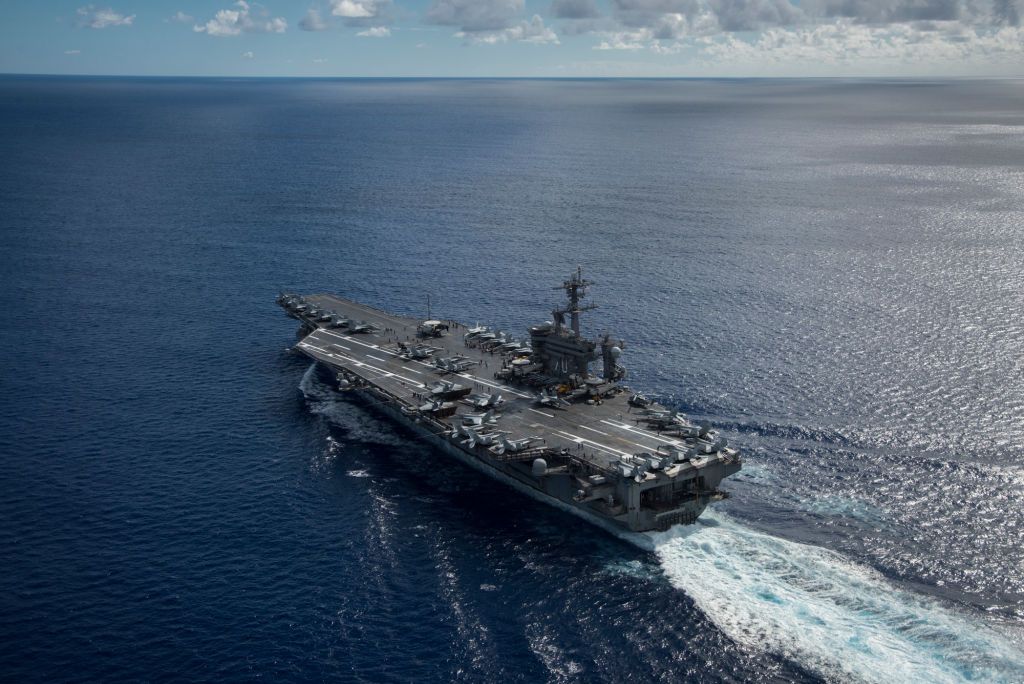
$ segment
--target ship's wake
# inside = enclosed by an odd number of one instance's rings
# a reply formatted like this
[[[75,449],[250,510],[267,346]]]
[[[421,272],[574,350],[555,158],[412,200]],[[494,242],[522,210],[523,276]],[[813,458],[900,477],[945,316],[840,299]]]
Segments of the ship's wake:
[[[687,593],[701,609],[730,638],[750,649],[764,649],[790,658],[834,681],[896,682],[901,681],[953,682],[967,681],[1024,682],[1024,654],[1011,641],[984,624],[940,605],[936,600],[898,588],[875,571],[857,565],[829,550],[788,541],[752,529],[723,513],[706,511],[698,524],[651,535],[655,551],[670,582]]]
[[[362,408],[353,406],[352,402],[343,397],[317,374],[317,367],[315,363],[310,365],[302,377],[299,387],[311,412],[326,419],[331,425],[344,433],[346,440],[380,445],[401,447],[407,445],[407,440],[396,434],[390,424],[382,421]]]

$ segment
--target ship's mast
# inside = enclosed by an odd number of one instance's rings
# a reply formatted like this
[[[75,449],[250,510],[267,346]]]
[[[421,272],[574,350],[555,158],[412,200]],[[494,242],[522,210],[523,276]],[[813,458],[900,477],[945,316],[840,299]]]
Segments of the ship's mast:
[[[563,289],[566,293],[569,301],[567,307],[553,310],[556,325],[556,329],[560,330],[566,312],[571,315],[571,328],[578,338],[580,332],[579,313],[596,308],[595,304],[581,304],[581,300],[586,294],[586,290],[592,283],[582,277],[582,270],[579,265],[571,278],[563,282],[561,286],[553,289]]]

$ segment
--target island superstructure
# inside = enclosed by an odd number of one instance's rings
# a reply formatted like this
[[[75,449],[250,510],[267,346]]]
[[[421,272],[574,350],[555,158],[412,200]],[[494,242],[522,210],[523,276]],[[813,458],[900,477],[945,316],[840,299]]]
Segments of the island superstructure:
[[[484,326],[468,327],[452,320],[424,320],[395,315],[338,296],[281,294],[277,302],[301,324],[296,348],[326,369],[341,391],[353,392],[442,451],[506,483],[615,532],[642,532],[695,522],[708,503],[726,496],[718,487],[722,479],[741,470],[741,454],[705,422],[697,423],[632,391],[624,383],[626,371],[620,362],[624,344],[606,334],[595,341],[582,335],[579,315],[595,307],[583,301],[590,283],[578,268],[558,289],[566,291],[566,304],[551,311],[552,320],[529,328],[527,339],[519,340]]]

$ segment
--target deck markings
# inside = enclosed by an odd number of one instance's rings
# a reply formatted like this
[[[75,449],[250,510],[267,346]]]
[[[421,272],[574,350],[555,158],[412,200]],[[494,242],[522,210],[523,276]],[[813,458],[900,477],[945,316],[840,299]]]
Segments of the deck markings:
[[[342,359],[360,368],[365,368],[387,378],[399,378],[419,388],[425,388],[425,385],[413,379],[391,370],[391,365],[401,358],[401,354],[384,346],[357,339],[352,334],[344,335],[321,327],[317,332],[336,339],[397,358],[386,359],[368,353],[361,355],[357,352],[350,356],[335,354],[308,344],[304,345],[334,359]],[[558,430],[554,430],[552,426],[548,426],[553,432],[578,444],[587,444],[602,452],[616,457],[631,454],[599,442]],[[624,424],[602,419],[601,422],[617,430],[667,444],[680,445],[677,440],[667,439],[647,431]],[[519,397],[529,399],[532,395],[521,392],[506,384],[493,382],[467,372],[452,374],[462,378]],[[577,427],[613,440],[622,445],[632,445],[647,450],[652,447],[648,444],[643,444],[629,440],[620,434],[612,434],[584,425],[578,425]],[[432,362],[417,360],[410,360],[432,371],[438,370]],[[550,419],[556,419],[556,415],[528,407],[524,407],[532,412]],[[364,357],[384,364],[387,368],[381,368],[353,357]],[[421,375],[426,374],[414,369],[407,363],[400,368],[405,372]],[[334,345],[353,353],[352,348],[339,344]]]
[[[303,342],[301,345],[317,351],[331,358],[339,358],[349,362],[358,367],[364,367],[375,371],[386,377],[396,377],[412,384],[419,388],[424,388],[427,386],[420,382],[397,373],[392,372],[339,353],[333,353],[319,347]]]
[[[493,383],[468,373],[459,373],[458,375],[466,379],[471,379],[493,388],[500,389],[514,395],[524,398],[530,398],[531,395],[519,392],[507,385]],[[366,343],[349,336],[343,336],[325,329],[319,329],[325,334],[380,351],[394,356],[398,356],[398,352],[393,352],[377,345]],[[420,361],[416,362],[426,367],[434,369],[435,367],[430,363]],[[368,357],[373,358],[383,362],[384,360],[367,354]]]
[[[485,385],[502,390],[523,398],[530,398],[532,395],[521,393],[506,385],[495,384],[473,375],[466,373],[460,373],[459,376],[467,379],[471,379],[479,382]]]
[[[560,430],[554,430],[552,431],[577,443],[583,443],[588,444],[600,450],[613,455],[632,456],[630,453],[618,450],[606,445]]]
[[[649,432],[634,428],[624,424],[620,424],[605,420],[602,419],[601,422],[618,428],[660,441],[661,442],[682,447],[683,445],[679,441],[675,440],[666,439]]]
[[[342,339],[357,344],[374,349],[380,349],[378,345],[363,342],[350,335],[346,336],[340,335],[324,329],[320,330],[328,335]],[[383,352],[388,350],[381,349]],[[393,354],[393,352],[387,352]]]

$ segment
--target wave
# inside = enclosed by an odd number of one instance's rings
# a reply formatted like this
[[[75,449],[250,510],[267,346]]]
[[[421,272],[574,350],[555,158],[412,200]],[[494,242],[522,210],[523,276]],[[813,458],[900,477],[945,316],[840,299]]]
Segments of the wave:
[[[932,682],[986,681],[995,683],[1024,681],[1024,655],[1018,646],[983,623],[945,607],[936,600],[898,588],[875,571],[862,567],[827,549],[792,542],[748,528],[725,513],[707,510],[697,524],[649,535],[668,581],[691,596],[700,609],[729,637],[749,649],[770,651],[791,658],[831,680],[873,682],[927,681]]]
[[[410,442],[395,432],[394,426],[390,423],[379,419],[373,414],[344,397],[329,384],[320,378],[317,372],[317,366],[314,362],[305,372],[300,380],[299,387],[311,412],[324,418],[334,427],[342,431],[346,440],[386,446],[404,447]]]

